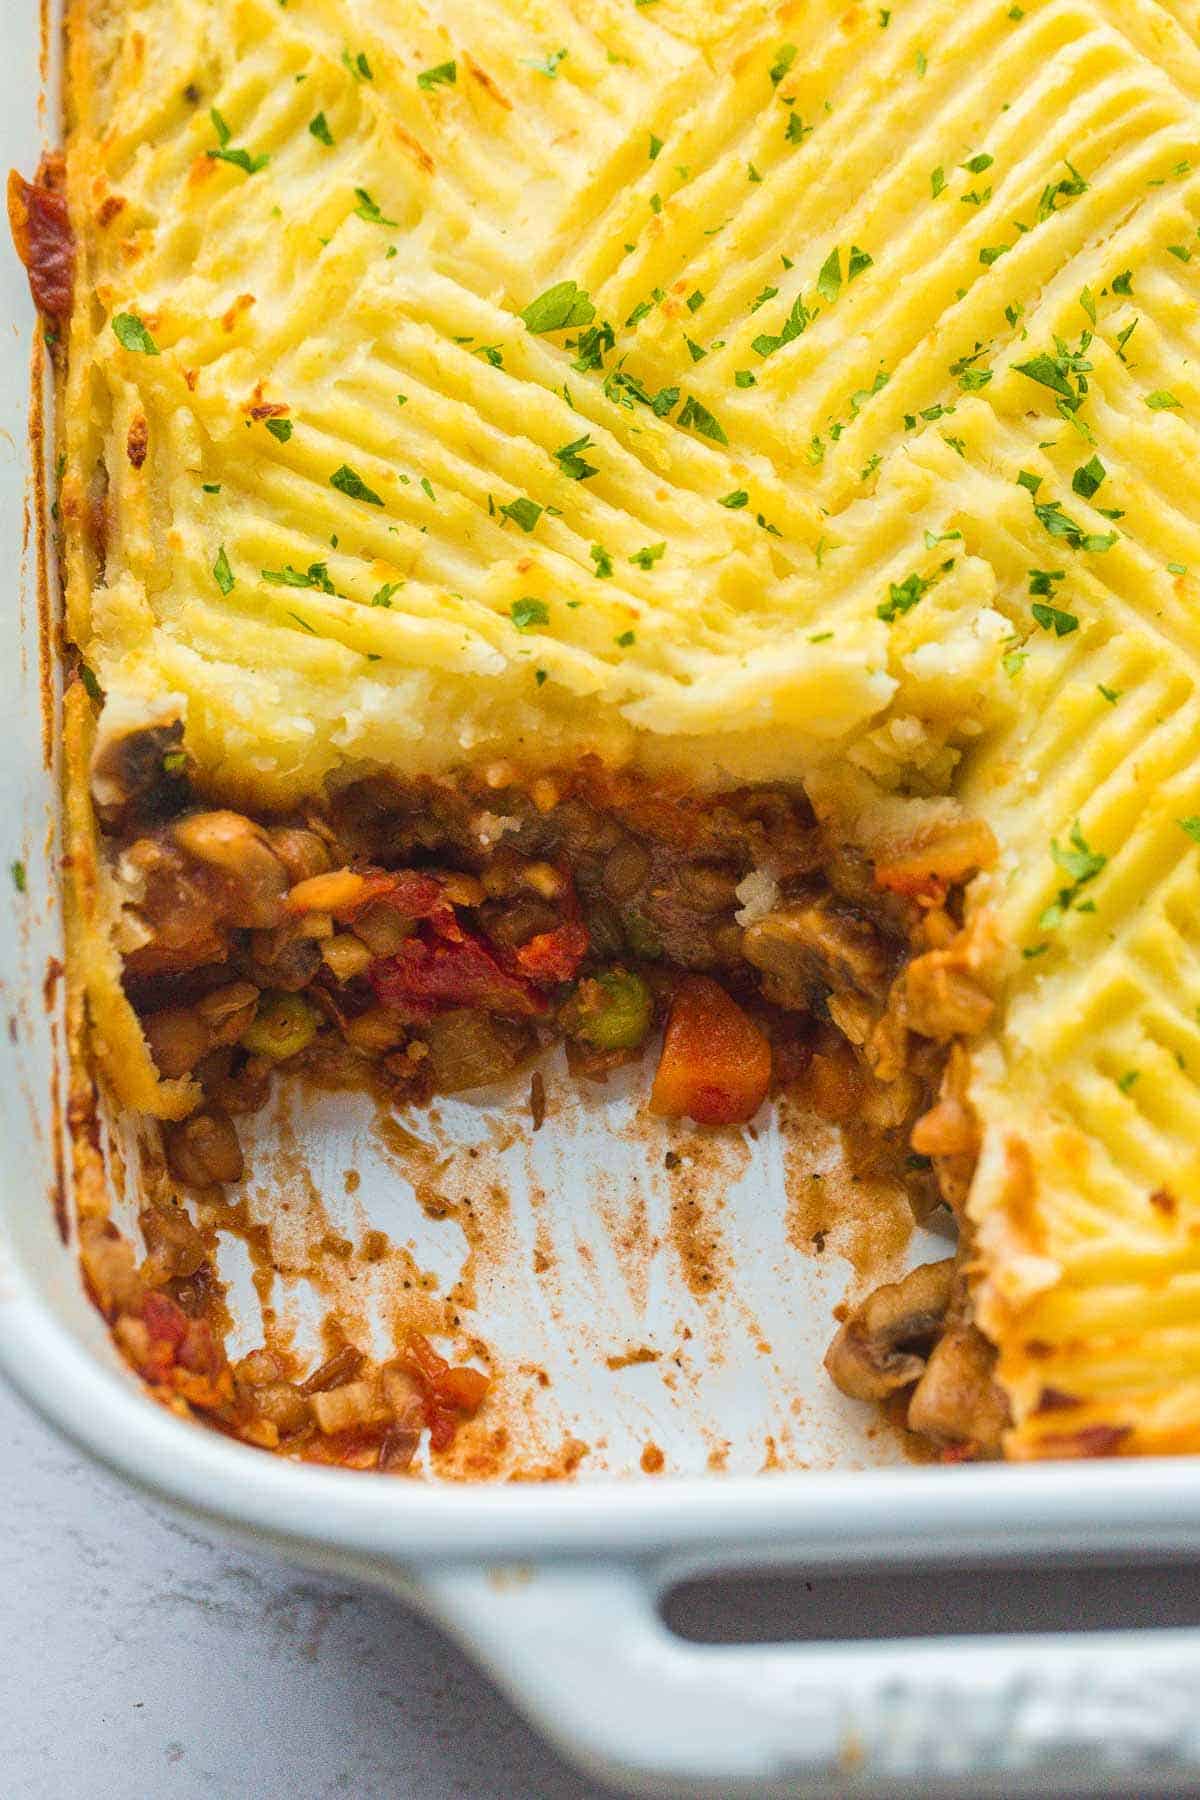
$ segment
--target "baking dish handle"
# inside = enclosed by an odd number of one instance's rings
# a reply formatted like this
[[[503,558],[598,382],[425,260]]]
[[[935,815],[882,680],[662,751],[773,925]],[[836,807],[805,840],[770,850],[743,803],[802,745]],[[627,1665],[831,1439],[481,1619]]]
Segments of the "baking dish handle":
[[[943,1791],[954,1794],[1193,1792],[1200,1779],[1200,1631],[1188,1629],[710,1647],[678,1639],[662,1622],[658,1608],[663,1572],[653,1564],[588,1562],[421,1571],[418,1598],[485,1666],[510,1697],[566,1755],[615,1787],[638,1793],[807,1796]]]

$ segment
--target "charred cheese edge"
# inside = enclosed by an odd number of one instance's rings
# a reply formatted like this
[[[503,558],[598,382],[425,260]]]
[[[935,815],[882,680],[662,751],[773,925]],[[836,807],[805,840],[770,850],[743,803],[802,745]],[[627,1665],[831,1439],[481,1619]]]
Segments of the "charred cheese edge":
[[[75,0],[69,12],[67,188],[81,255],[61,426],[68,627],[105,691],[124,708],[178,706],[189,751],[211,791],[251,807],[286,805],[349,769],[423,773],[495,753],[552,764],[589,751],[712,786],[746,777],[799,776],[853,797],[946,796],[989,821],[1003,849],[1000,867],[974,885],[1008,943],[996,1027],[974,1053],[972,1091],[985,1139],[972,1197],[976,1302],[1013,1405],[1012,1456],[1200,1448],[1200,510],[1194,477],[1200,419],[1200,5],[1180,0],[897,0],[893,6],[694,0],[394,4]],[[114,964],[92,947],[93,995],[141,1105],[179,1107],[123,1026]]]

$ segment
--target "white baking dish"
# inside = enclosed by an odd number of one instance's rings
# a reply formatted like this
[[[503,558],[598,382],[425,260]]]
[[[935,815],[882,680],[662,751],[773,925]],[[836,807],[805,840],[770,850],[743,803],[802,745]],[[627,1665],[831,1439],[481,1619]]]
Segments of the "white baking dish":
[[[28,891],[9,895],[0,937],[0,1365],[27,1399],[82,1447],[165,1500],[291,1555],[399,1591],[449,1626],[563,1750],[609,1779],[647,1791],[894,1793],[912,1783],[963,1792],[1173,1790],[1200,1780],[1200,1632],[705,1649],[676,1640],[658,1620],[657,1596],[678,1574],[750,1561],[849,1566],[1200,1551],[1200,1467],[1192,1463],[948,1469],[896,1466],[896,1448],[823,1381],[818,1358],[847,1269],[838,1257],[802,1258],[787,1242],[778,1140],[767,1135],[746,1159],[731,1150],[720,1227],[726,1279],[707,1294],[688,1288],[661,1209],[670,1205],[632,1130],[625,1099],[553,1119],[529,1166],[521,1146],[507,1154],[506,1253],[479,1261],[477,1314],[503,1368],[544,1367],[552,1398],[508,1415],[529,1457],[583,1433],[592,1441],[577,1482],[440,1484],[378,1479],[285,1464],[177,1420],[148,1400],[116,1358],[55,1219],[70,1203],[61,1006],[53,724],[45,721],[41,678],[48,641],[39,600],[35,490],[40,453],[28,440],[31,307],[15,258],[0,257],[0,306],[9,325],[0,366],[0,524],[13,576],[0,620],[0,866],[23,862]],[[370,1143],[364,1114],[347,1126],[331,1118],[307,1122],[332,1220],[353,1229],[364,1205],[426,1265],[453,1279],[462,1253]],[[0,75],[0,146],[8,163],[31,168],[42,136],[36,9],[9,0],[7,57]],[[689,1344],[681,1369],[607,1367],[604,1346]],[[548,1229],[558,1272],[549,1287],[522,1285],[519,1255]],[[481,1115],[465,1104],[443,1109],[449,1136],[483,1142]],[[348,1155],[364,1178],[353,1208],[332,1199]],[[664,1452],[667,1474],[633,1474],[647,1442]],[[637,1179],[645,1212],[621,1219],[621,1195]],[[755,1474],[769,1445],[783,1472]],[[728,1473],[704,1472],[716,1443]],[[609,1177],[609,1204],[597,1205],[598,1171]]]

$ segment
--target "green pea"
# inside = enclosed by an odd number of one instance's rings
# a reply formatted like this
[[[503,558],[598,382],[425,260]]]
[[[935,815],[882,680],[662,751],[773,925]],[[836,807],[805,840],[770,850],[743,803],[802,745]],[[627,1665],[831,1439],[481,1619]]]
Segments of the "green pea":
[[[275,1061],[287,1060],[297,1055],[311,1043],[316,1034],[320,1018],[317,1009],[300,994],[284,992],[268,992],[261,997],[254,1019],[242,1035],[241,1043],[247,1050]]]
[[[577,1035],[599,1050],[624,1050],[637,1048],[649,1032],[653,1014],[652,996],[646,982],[638,975],[616,968],[583,983],[577,996],[578,1012]]]

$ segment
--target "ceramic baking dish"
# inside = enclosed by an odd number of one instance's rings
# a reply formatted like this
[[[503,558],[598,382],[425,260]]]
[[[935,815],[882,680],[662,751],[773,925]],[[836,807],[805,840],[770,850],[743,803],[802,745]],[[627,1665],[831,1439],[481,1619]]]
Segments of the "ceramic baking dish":
[[[19,863],[0,930],[0,1366],[30,1403],[89,1453],[171,1504],[307,1563],[392,1589],[428,1610],[460,1639],[562,1750],[606,1779],[646,1792],[891,1793],[918,1781],[924,1791],[1151,1791],[1200,1782],[1200,1631],[714,1648],[682,1643],[659,1620],[658,1598],[679,1575],[751,1563],[845,1568],[1200,1552],[1200,1468],[1190,1463],[944,1468],[905,1466],[898,1444],[831,1391],[818,1364],[855,1238],[833,1238],[827,1257],[799,1256],[784,1190],[786,1147],[772,1133],[709,1170],[720,1279],[702,1279],[680,1248],[679,1224],[631,1129],[629,1096],[567,1107],[532,1155],[520,1137],[498,1148],[478,1110],[462,1102],[442,1108],[442,1147],[492,1155],[505,1181],[490,1232],[473,1239],[423,1208],[352,1104],[306,1119],[304,1177],[337,1230],[378,1221],[442,1282],[462,1280],[469,1260],[474,1309],[514,1393],[507,1417],[524,1476],[579,1466],[575,1481],[387,1480],[287,1464],[181,1421],[145,1397],[118,1358],[80,1283],[74,1247],[61,971],[53,575],[41,553],[45,482],[39,370],[30,403],[31,306],[16,258],[0,257],[0,306],[8,323],[0,365],[0,523],[12,573],[0,623],[2,868]],[[37,100],[45,81],[34,8],[12,4],[0,93],[0,143],[7,165],[31,169],[55,109]],[[520,1277],[546,1233],[557,1275],[547,1287]],[[289,1118],[275,1107],[250,1152],[265,1163]],[[232,1247],[222,1271],[250,1315],[253,1291]],[[134,1205],[136,1182],[127,1172],[117,1207]],[[338,1177],[350,1160],[359,1179],[351,1196]]]

